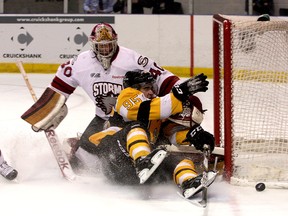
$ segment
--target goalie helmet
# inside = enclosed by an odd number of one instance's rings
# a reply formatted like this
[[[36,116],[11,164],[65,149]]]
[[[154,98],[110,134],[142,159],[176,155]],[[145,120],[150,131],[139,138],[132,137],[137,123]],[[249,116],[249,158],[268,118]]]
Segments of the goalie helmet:
[[[202,105],[202,104],[199,98],[193,95],[191,95],[188,100],[184,103],[183,104],[183,111],[180,113],[173,115],[168,118],[169,120],[176,123],[190,128],[196,124],[201,124],[203,120],[203,115],[206,110],[203,110]]]
[[[95,53],[97,58],[100,62],[105,70],[106,70],[110,67],[111,63],[111,59],[115,53],[116,53],[118,44],[117,43],[117,34],[113,28],[112,27],[112,26],[106,23],[100,23],[102,24],[97,24],[93,29],[91,33],[90,38],[92,49]]]
[[[149,72],[142,70],[137,70],[133,71],[128,71],[125,75],[124,79],[123,80],[123,84],[124,88],[131,87],[140,90],[141,87],[148,84],[152,84],[153,86],[153,90],[155,91],[157,89],[154,89],[155,87],[155,80],[150,72]]]

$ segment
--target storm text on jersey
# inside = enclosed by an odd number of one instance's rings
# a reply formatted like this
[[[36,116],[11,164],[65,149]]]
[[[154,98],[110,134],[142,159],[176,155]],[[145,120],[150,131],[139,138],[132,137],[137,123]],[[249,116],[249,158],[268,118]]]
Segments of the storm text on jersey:
[[[116,101],[116,99],[122,89],[122,85],[116,83],[104,82],[95,82],[93,85],[93,95],[95,98],[96,106],[100,108],[106,115],[110,113],[112,111],[112,107],[115,105]]]

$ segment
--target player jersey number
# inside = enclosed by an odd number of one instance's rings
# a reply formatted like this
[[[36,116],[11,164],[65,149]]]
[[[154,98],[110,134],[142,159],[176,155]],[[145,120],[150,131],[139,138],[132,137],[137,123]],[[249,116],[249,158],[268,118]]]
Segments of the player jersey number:
[[[128,110],[130,110],[135,104],[140,103],[143,101],[137,96],[139,95],[136,95],[124,101],[123,106]]]
[[[154,62],[154,67],[158,69],[149,68],[151,69],[149,71],[155,79],[160,76],[161,76],[161,75],[164,70],[163,68],[159,66]]]
[[[62,64],[61,67],[63,70],[63,74],[68,77],[70,77],[72,74],[72,67],[68,65],[70,65],[70,61],[67,62]]]

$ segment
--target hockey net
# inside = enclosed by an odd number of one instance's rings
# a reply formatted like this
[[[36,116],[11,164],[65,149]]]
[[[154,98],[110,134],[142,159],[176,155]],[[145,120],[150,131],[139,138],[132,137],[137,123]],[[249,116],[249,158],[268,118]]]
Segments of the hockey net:
[[[278,188],[288,188],[288,21],[275,18],[268,21],[257,21],[257,17],[213,15],[213,22],[214,100],[214,132],[216,143],[225,149],[225,162],[224,175],[232,184],[243,185],[254,185],[258,182],[264,182],[267,187]]]

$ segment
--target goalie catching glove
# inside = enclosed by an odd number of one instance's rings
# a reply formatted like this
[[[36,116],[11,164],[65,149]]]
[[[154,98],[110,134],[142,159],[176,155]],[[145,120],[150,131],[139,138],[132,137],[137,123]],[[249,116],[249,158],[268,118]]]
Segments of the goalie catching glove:
[[[61,122],[66,116],[68,112],[67,106],[65,104],[66,99],[65,96],[55,91],[50,88],[46,88],[46,89],[40,98],[35,102],[33,106],[28,109],[21,117],[21,118],[27,122],[32,125],[32,129],[36,132],[38,132],[42,130],[55,129]]]
[[[194,146],[197,150],[204,151],[203,147],[206,143],[209,146],[211,153],[214,149],[215,143],[214,136],[210,133],[206,131],[199,125],[194,125],[189,131],[186,136],[186,141],[190,142],[190,144]]]
[[[200,125],[202,123],[204,116],[204,112],[207,110],[203,110],[202,103],[198,97],[193,95],[191,95],[186,102],[183,102],[183,111],[174,115],[171,115],[168,119],[171,121],[176,123],[187,127],[190,128],[196,124]]]
[[[206,92],[208,89],[208,87],[207,87],[209,83],[206,79],[208,78],[203,73],[189,79],[178,85],[175,85],[172,89],[172,91],[175,97],[179,100],[183,102],[185,102],[189,97],[190,96],[198,92]]]

